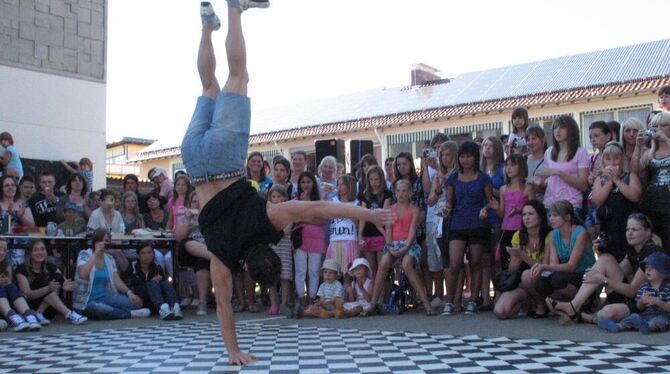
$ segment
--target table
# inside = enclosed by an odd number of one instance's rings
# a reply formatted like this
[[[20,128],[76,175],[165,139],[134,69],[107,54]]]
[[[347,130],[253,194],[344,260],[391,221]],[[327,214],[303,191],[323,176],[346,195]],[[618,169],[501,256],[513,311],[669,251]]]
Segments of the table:
[[[74,270],[71,264],[72,256],[74,250],[78,250],[85,249],[90,247],[90,236],[52,236],[36,234],[20,235],[0,235],[0,239],[5,239],[8,243],[8,248],[13,248],[26,249],[29,242],[33,240],[40,240],[44,241],[48,249],[55,249],[61,251],[64,264],[64,274],[66,278],[72,279],[74,274]],[[112,240],[110,246],[113,249],[132,249],[137,248],[140,243],[148,242],[152,242],[153,247],[157,249],[165,249],[173,251],[173,269],[176,269],[173,275],[176,279],[178,273],[177,269],[174,238],[146,236],[137,237],[133,235],[124,235],[112,234]]]

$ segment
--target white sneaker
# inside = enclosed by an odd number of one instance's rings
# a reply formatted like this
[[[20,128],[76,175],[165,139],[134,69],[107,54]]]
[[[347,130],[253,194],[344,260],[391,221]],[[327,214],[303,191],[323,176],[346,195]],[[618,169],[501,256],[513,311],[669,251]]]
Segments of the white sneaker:
[[[207,304],[205,303],[200,303],[202,304],[198,305],[196,315],[201,316],[207,315]]]
[[[430,304],[432,308],[440,308],[444,305],[444,301],[438,297],[435,297],[431,302]]]
[[[181,308],[179,304],[174,304],[172,311],[174,315],[174,319],[176,320],[180,320],[183,319],[183,314],[181,310]]]
[[[13,330],[13,331],[18,332],[26,331],[30,328],[30,324],[21,316],[17,314],[12,314],[9,318],[9,322]]]
[[[41,325],[33,314],[28,314],[25,316],[25,320],[29,325],[29,327],[30,331],[38,331],[41,329]]]
[[[87,317],[83,316],[76,312],[72,310],[66,315],[67,319],[71,321],[72,324],[76,325],[80,325],[86,322],[87,321]]]
[[[131,310],[131,318],[146,318],[150,316],[151,314],[150,310],[147,308],[143,308],[139,309]]]
[[[173,319],[174,315],[172,311],[167,303],[164,303],[160,306],[159,311],[159,315],[162,320],[169,320]]]
[[[195,308],[199,306],[200,304],[201,306],[201,301],[199,299],[195,298],[196,299],[193,299],[190,305],[190,307],[194,307]]]
[[[210,24],[213,30],[217,30],[220,28],[221,24],[220,20],[214,11],[212,4],[209,2],[201,2],[200,7],[200,13],[202,22],[204,23],[206,22]]]
[[[8,324],[4,319],[0,319],[0,332],[3,332],[7,330],[8,328]]]
[[[191,303],[191,298],[187,298],[189,297],[182,299],[180,304],[182,308],[187,308]]]
[[[35,312],[35,316],[40,325],[45,326],[50,324],[52,322],[44,316],[43,313],[37,312]]]

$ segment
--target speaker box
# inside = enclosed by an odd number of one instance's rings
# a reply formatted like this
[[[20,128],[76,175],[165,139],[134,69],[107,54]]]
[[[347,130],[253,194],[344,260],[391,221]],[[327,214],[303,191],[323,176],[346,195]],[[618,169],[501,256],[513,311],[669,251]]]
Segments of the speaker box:
[[[337,162],[345,164],[345,145],[343,140],[339,139],[328,139],[326,140],[319,140],[315,141],[315,145],[316,163],[317,168],[323,158],[327,156],[332,156],[336,158]]]
[[[374,156],[373,141],[371,140],[351,140],[349,143],[349,155],[350,167],[353,168],[360,160],[365,154],[370,154]]]

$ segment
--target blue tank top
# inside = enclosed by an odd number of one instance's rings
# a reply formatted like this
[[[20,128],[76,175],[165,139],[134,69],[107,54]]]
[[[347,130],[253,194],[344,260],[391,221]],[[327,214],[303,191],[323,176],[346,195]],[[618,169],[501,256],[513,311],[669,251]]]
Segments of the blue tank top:
[[[110,280],[110,275],[106,266],[103,263],[103,267],[100,269],[96,269],[92,287],[91,294],[89,300],[92,301],[97,300],[103,297],[107,294],[106,287],[107,284]]]
[[[559,263],[563,264],[568,262],[577,238],[586,229],[582,226],[578,226],[574,229],[570,239],[569,246],[566,247],[561,237],[560,230],[555,228],[552,233],[552,239],[559,258]],[[587,239],[587,246],[584,250],[578,266],[573,272],[584,274],[588,268],[592,267],[595,263],[595,257],[592,249]]]
[[[479,214],[480,210],[487,205],[486,197],[484,192],[485,186],[491,184],[491,179],[486,173],[478,172],[478,176],[475,180],[467,182],[463,182],[458,179],[459,173],[453,173],[448,177],[447,184],[454,189],[454,206],[451,220],[450,229],[455,230],[475,229],[485,227],[487,227],[487,222],[480,219]]]

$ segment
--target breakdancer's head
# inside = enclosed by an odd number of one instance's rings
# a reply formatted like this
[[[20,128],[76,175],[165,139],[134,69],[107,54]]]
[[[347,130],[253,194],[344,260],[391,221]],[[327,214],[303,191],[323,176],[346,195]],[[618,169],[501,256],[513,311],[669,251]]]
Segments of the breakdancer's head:
[[[265,244],[257,244],[251,247],[245,260],[244,266],[249,273],[250,277],[262,286],[272,286],[277,284],[280,280],[281,266],[281,262],[278,256],[270,246]]]

